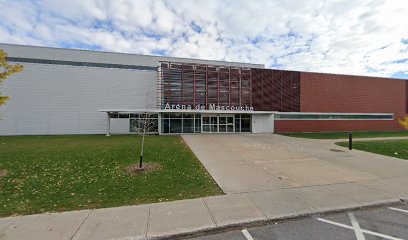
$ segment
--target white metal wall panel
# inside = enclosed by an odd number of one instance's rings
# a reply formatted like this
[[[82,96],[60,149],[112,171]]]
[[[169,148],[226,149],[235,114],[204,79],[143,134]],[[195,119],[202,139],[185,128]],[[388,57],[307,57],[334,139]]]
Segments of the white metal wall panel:
[[[272,114],[253,114],[252,117],[252,132],[255,133],[273,133],[274,131],[274,115]]]
[[[12,96],[5,106],[0,107],[0,135],[76,134],[106,133],[106,113],[99,112],[100,109],[125,108],[134,109],[146,108],[146,93],[150,92],[149,97],[155,104],[156,98],[157,71],[148,71],[82,67],[24,63],[24,71],[13,76],[6,80],[2,88],[2,94]]]
[[[130,123],[130,119],[120,118],[111,118],[110,121],[110,127],[111,125],[110,132],[112,134],[128,134],[130,133],[130,129],[129,127]]]
[[[10,57],[35,58],[42,59],[73,61],[87,62],[107,63],[148,66],[158,66],[158,62],[162,61],[185,62],[192,63],[213,64],[235,66],[250,67],[264,68],[264,64],[256,64],[232,62],[218,61],[198,59],[179,58],[158,56],[154,56],[135,54],[129,54],[95,51],[81,50],[67,49],[44,47],[40,47],[6,44],[0,44],[0,48],[6,51]]]

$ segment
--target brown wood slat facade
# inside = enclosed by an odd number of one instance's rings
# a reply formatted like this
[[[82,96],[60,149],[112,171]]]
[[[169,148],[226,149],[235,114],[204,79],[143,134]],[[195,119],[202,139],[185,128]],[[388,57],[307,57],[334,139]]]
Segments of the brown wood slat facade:
[[[255,111],[269,111],[292,112],[300,112],[300,72],[275,70],[269,69],[262,69],[252,68],[252,105]]]
[[[160,80],[160,95],[159,104],[163,109],[167,104],[176,105],[190,105],[194,108],[197,106],[205,106],[207,110],[210,105],[223,106],[231,106],[235,107],[244,106],[249,108],[252,104],[252,96],[251,69],[242,67],[203,65],[188,63],[163,62],[162,61],[159,74]]]

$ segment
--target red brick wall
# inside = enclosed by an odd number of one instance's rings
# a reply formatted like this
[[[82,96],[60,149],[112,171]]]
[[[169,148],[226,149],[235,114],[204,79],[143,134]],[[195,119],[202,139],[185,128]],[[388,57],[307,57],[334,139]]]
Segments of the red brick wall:
[[[301,73],[301,112],[322,112],[367,113],[394,113],[396,118],[402,117],[407,111],[407,81],[381,78],[342,75],[313,73]],[[285,121],[275,121],[275,132],[310,132],[333,131],[385,131],[402,130],[397,121],[373,120],[335,120]]]
[[[255,111],[269,111],[292,112],[300,112],[300,72],[290,71],[286,71],[267,69],[251,68],[252,84],[252,105]]]
[[[298,120],[280,120],[275,122],[275,132],[336,132],[359,131],[394,131],[403,130],[396,121],[374,120],[321,120],[306,120],[302,121]]]

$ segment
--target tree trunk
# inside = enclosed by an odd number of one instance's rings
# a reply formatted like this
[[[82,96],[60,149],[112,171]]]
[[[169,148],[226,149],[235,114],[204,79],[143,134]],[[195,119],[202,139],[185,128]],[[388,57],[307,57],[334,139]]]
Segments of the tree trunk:
[[[142,168],[143,157],[144,151],[144,142],[146,133],[147,119],[147,112],[145,115],[143,130],[142,139],[141,150],[140,157],[139,168]]]

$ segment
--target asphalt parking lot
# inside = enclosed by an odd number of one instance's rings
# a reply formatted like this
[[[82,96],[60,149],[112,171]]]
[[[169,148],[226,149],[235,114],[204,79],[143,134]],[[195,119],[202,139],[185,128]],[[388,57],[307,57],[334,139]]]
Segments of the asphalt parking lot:
[[[211,235],[207,235],[194,238],[190,238],[190,240],[249,240],[300,239],[304,240],[309,239],[327,239],[340,240],[347,239],[367,240],[388,239],[392,240],[399,239],[408,239],[408,203],[389,206],[383,206],[367,209],[363,209],[316,216],[269,224],[268,225],[230,231]]]

